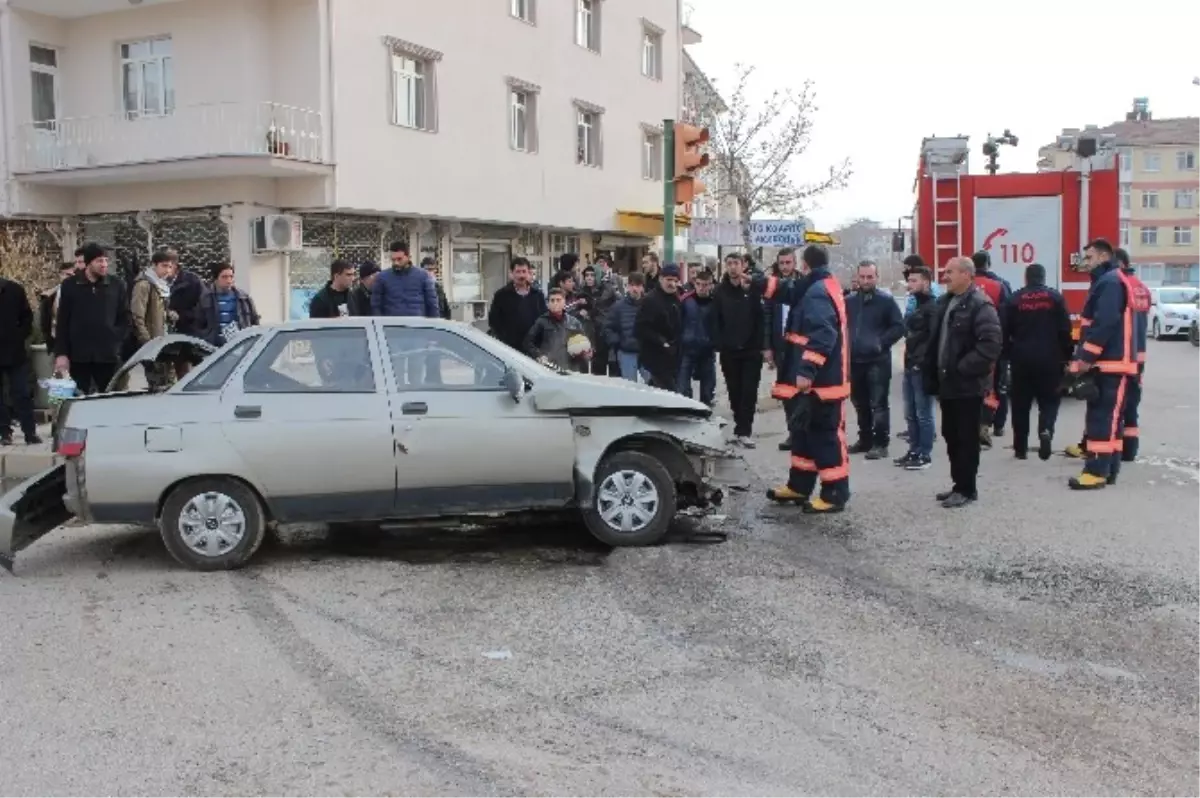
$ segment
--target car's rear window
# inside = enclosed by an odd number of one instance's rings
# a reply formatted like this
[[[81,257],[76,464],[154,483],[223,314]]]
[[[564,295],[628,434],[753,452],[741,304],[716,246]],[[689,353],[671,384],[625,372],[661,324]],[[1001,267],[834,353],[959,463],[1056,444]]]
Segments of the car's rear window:
[[[244,338],[227,351],[219,355],[214,359],[201,365],[202,372],[183,388],[184,392],[203,392],[216,391],[221,389],[242,360],[253,347],[260,337],[256,335]]]

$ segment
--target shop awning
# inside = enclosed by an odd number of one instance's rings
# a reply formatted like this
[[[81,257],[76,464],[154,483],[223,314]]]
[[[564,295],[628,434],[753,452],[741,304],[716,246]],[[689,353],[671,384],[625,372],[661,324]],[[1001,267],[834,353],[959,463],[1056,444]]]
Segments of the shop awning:
[[[650,213],[638,211],[629,211],[617,210],[616,215],[616,229],[623,232],[650,237],[662,236],[664,220],[662,212]],[[690,216],[676,213],[675,218],[676,231],[690,226]]]

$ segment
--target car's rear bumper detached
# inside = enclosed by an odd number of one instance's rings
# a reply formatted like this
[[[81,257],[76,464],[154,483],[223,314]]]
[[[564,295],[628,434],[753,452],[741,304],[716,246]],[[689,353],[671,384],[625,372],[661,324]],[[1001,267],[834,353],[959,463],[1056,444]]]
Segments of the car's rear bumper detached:
[[[70,519],[73,515],[64,504],[64,495],[66,491],[66,466],[56,465],[25,481],[12,491],[0,497],[0,565],[12,572],[16,554]]]

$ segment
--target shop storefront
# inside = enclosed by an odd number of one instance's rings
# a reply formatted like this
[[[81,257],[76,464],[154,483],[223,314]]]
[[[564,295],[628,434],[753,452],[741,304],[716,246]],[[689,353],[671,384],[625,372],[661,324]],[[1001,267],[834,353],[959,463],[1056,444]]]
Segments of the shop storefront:
[[[509,270],[514,253],[514,243],[523,241],[522,231],[517,228],[450,223],[450,256],[445,285],[454,318],[465,321],[475,321],[486,317],[488,304],[495,292],[507,283]]]

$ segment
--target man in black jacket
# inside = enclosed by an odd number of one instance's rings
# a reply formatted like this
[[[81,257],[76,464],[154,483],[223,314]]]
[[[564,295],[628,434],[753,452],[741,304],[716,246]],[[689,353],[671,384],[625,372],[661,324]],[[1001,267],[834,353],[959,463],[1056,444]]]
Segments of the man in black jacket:
[[[989,298],[974,286],[974,265],[970,258],[956,257],[949,261],[946,268],[947,293],[937,300],[934,322],[925,356],[924,371],[926,393],[938,396],[942,413],[942,434],[946,443],[953,483],[950,490],[937,494],[936,499],[946,508],[962,508],[978,498],[977,477],[981,447],[979,420],[984,397],[992,389],[992,371],[1001,354],[1003,341],[998,313]]]
[[[26,444],[30,445],[42,442],[36,433],[30,379],[30,372],[26,344],[33,327],[33,314],[24,287],[16,282],[0,277],[0,383],[7,383],[9,397],[21,428]],[[13,442],[11,423],[8,406],[0,395],[0,446],[11,446]]]
[[[878,290],[878,272],[875,264],[868,260],[859,264],[856,277],[858,288],[844,300],[851,339],[851,376],[852,400],[857,416],[858,440],[849,450],[851,454],[866,453],[868,459],[884,459],[887,455],[890,436],[890,421],[891,347],[905,335],[904,321],[898,305],[889,292]]]
[[[1073,350],[1070,316],[1063,297],[1058,291],[1045,285],[1046,274],[1043,265],[1035,263],[1027,267],[1025,273],[1025,286],[1013,294],[1004,307],[1005,358],[1011,365],[1011,405],[1014,455],[1019,459],[1027,459],[1031,408],[1035,400],[1038,406],[1038,455],[1043,460],[1048,460],[1052,452],[1052,439],[1060,403],[1059,392],[1065,368]]]
[[[374,284],[379,279],[380,271],[379,266],[372,262],[368,261],[360,264],[358,271],[358,282],[353,290],[358,306],[362,311],[360,315],[367,316],[373,315],[371,304],[371,291]]]
[[[523,257],[517,257],[512,262],[510,270],[510,282],[498,290],[493,296],[488,315],[489,331],[491,335],[512,348],[523,352],[526,336],[540,317],[547,312],[546,296],[532,284],[533,274],[529,261]]]
[[[925,390],[923,370],[936,313],[936,302],[932,294],[932,272],[924,265],[913,265],[905,272],[910,295],[915,298],[915,308],[905,320],[905,340],[903,396],[908,435],[908,452],[894,463],[908,470],[923,470],[930,467],[934,433],[934,399]]]
[[[756,448],[752,435],[764,357],[764,339],[762,289],[745,270],[745,261],[736,253],[725,257],[725,274],[714,292],[712,307],[709,313],[710,340],[719,357],[721,370],[725,381],[734,422],[734,441],[746,448]]]
[[[105,391],[120,363],[121,348],[129,333],[131,323],[128,292],[123,280],[109,274],[108,254],[99,244],[89,243],[82,248],[85,265],[81,273],[63,284],[59,303],[55,339],[56,372],[69,373],[79,390],[86,394]]]
[[[440,278],[438,264],[435,258],[431,256],[427,256],[422,259],[421,265],[434,281],[435,291],[437,296],[439,311],[439,317],[448,320],[451,318],[451,310],[444,287]]]
[[[330,281],[310,300],[309,317],[315,319],[370,315],[360,305],[360,297],[354,290],[355,266],[347,260],[334,260],[330,267]]]
[[[649,373],[651,386],[674,392],[678,391],[678,376],[681,362],[682,316],[679,294],[680,268],[674,264],[666,264],[661,267],[658,287],[647,294],[639,307],[635,321],[635,335],[639,349],[639,365]]]

